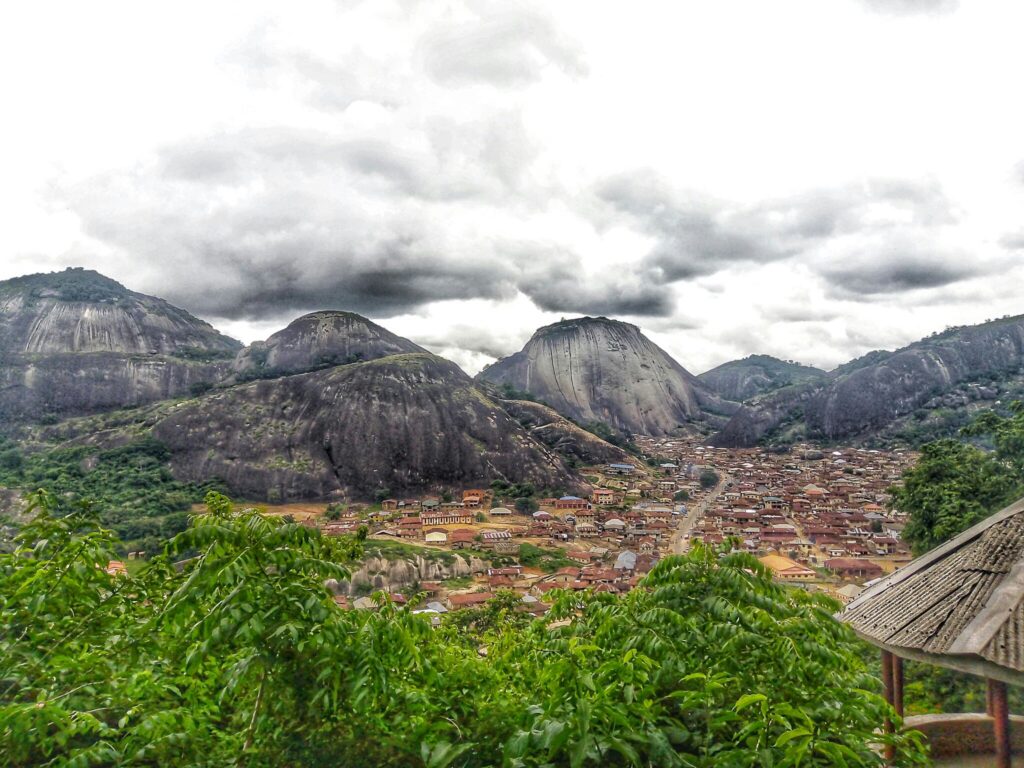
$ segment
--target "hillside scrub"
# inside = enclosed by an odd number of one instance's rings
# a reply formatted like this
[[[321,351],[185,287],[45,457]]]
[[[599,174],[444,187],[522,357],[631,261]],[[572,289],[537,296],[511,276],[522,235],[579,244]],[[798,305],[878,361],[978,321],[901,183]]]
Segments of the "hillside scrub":
[[[187,528],[189,511],[193,504],[201,502],[208,490],[221,488],[216,480],[201,484],[183,483],[176,480],[167,465],[168,449],[154,438],[141,438],[122,446],[106,449],[83,446],[66,447],[26,454],[15,444],[0,437],[0,485],[31,492],[45,487],[53,493],[60,508],[65,511],[85,500],[95,508],[102,523],[115,531],[127,551],[159,552],[165,541]]]
[[[34,495],[35,518],[20,531],[15,553],[0,554],[0,751],[9,765],[482,766],[882,766],[879,743],[894,743],[897,765],[920,765],[925,760],[918,734],[880,735],[883,719],[894,716],[859,656],[855,636],[831,617],[836,603],[775,585],[755,558],[702,548],[661,560],[639,588],[625,595],[563,593],[543,620],[520,613],[518,597],[506,592],[479,610],[450,613],[440,627],[379,597],[380,611],[348,611],[337,607],[323,583],[344,578],[363,547],[358,538],[322,538],[316,530],[234,507],[225,497],[210,493],[207,513],[195,515],[159,556],[134,573],[109,575],[105,568],[119,544],[86,507],[59,515],[52,495]]]

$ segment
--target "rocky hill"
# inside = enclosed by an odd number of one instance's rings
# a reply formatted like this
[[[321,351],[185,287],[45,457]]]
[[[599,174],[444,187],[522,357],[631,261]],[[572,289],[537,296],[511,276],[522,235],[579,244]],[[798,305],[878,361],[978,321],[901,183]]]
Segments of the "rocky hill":
[[[743,402],[757,396],[795,384],[818,380],[827,374],[822,370],[790,361],[785,361],[766,355],[751,355],[741,360],[730,361],[697,376],[700,381],[711,390],[727,400]]]
[[[500,399],[498,401],[504,410],[524,427],[532,437],[569,460],[588,465],[630,461],[631,457],[625,450],[609,443],[565,418],[547,406],[531,401]]]
[[[213,327],[161,299],[130,291],[118,283],[91,270],[71,269],[56,273],[31,275],[0,282],[0,426],[74,416],[174,397],[212,384],[224,375],[241,344],[217,332]]]
[[[1024,315],[973,326],[953,328],[922,340],[894,352],[875,352],[838,368],[822,379],[797,385],[755,399],[736,414],[712,442],[725,446],[739,446],[791,437],[830,440],[866,437],[892,429],[899,421],[923,410],[961,405],[978,400],[995,400],[1008,383],[1018,380],[1024,371]]]
[[[529,395],[581,423],[601,422],[626,433],[661,435],[709,418],[705,408],[723,409],[721,401],[665,352],[644,336],[636,326],[605,318],[586,317],[557,323],[539,329],[521,351],[498,361],[481,372],[479,378]]]
[[[586,490],[581,482],[557,454],[535,439],[453,363],[424,352],[339,366],[320,371],[249,383],[216,391],[173,409],[153,427],[153,434],[171,449],[174,473],[182,480],[223,479],[233,492],[246,498],[280,500],[326,497],[342,492],[365,498],[381,488],[400,494],[483,484],[499,478],[549,489]]]
[[[426,350],[357,314],[340,311],[319,311],[300,317],[264,341],[255,343],[239,352],[234,364],[235,378],[240,381],[306,372],[343,364],[372,360],[391,355],[422,352]]]

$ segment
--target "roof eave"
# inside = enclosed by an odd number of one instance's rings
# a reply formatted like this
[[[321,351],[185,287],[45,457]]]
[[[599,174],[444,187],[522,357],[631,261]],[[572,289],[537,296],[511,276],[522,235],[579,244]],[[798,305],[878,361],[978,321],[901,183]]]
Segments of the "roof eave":
[[[890,645],[854,629],[855,633],[863,640],[876,647],[902,658],[942,667],[989,679],[997,680],[1016,686],[1024,686],[1024,672],[1001,666],[974,654],[959,654],[953,655],[929,653],[921,650]]]

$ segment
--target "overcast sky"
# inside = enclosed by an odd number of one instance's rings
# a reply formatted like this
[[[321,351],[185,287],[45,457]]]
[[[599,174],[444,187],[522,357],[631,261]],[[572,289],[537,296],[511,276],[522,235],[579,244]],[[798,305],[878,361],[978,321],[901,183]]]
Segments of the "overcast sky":
[[[943,327],[1024,312],[1024,104],[1019,77],[1024,70],[1024,3],[995,0],[719,0],[712,2],[494,2],[421,0],[348,2],[3,3],[0,15],[4,115],[0,146],[0,278],[79,265],[96,269],[139,291],[163,296],[246,342],[265,337],[303,312],[329,307],[358,311],[473,371],[520,348],[538,326],[579,314],[601,314],[635,322],[693,373],[750,353],[767,353],[829,368],[872,349],[897,347]]]

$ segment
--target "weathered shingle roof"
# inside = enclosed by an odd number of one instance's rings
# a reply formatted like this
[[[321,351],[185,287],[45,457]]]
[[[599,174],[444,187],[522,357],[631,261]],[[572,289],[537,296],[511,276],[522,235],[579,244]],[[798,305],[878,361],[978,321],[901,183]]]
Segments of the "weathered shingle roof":
[[[871,586],[845,608],[839,618],[867,640],[900,655],[1020,684],[1024,682],[1024,498]]]

